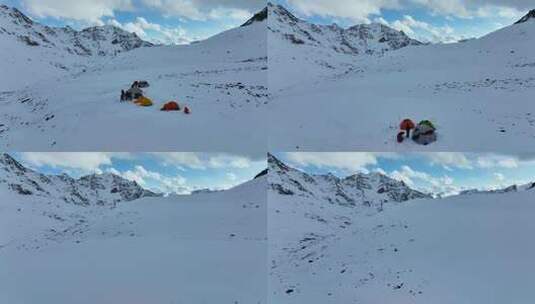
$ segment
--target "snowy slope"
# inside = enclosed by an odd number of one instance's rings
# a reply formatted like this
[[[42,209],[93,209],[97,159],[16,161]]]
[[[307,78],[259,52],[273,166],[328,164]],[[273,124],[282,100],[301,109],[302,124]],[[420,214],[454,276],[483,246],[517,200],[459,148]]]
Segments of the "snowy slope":
[[[397,204],[385,204],[382,212],[360,205],[356,208],[334,204],[319,196],[285,195],[273,189],[273,181],[285,180],[271,169],[269,179],[270,187],[268,191],[268,227],[270,271],[269,296],[272,303],[387,303],[458,303],[462,304],[485,303],[531,303],[535,266],[532,260],[535,249],[528,240],[535,230],[531,215],[535,210],[535,194],[533,190],[503,193],[462,195],[440,199],[416,199]],[[281,186],[290,188],[296,185],[287,179]]]
[[[432,150],[521,150],[535,147],[535,121],[533,117],[535,109],[530,101],[535,89],[535,58],[532,51],[535,40],[535,23],[530,19],[525,22],[510,26],[481,38],[459,43],[443,45],[411,45],[376,56],[336,54],[315,48],[283,42],[271,29],[268,33],[270,44],[270,89],[273,95],[273,105],[270,109],[270,146],[272,150],[321,150],[328,146],[330,150],[352,150],[356,149],[389,151]],[[406,118],[411,118],[416,121],[431,119],[438,127],[438,142],[426,147],[420,146],[408,141],[400,145],[395,141],[399,123]],[[299,26],[287,21],[280,23],[273,22],[269,27],[298,30]],[[295,66],[304,66],[297,73]]]
[[[225,191],[187,196],[148,197],[118,204],[113,208],[95,205],[85,206],[70,204],[55,198],[21,195],[0,186],[0,266],[3,270],[0,274],[0,303],[105,303],[266,303],[266,176]]]
[[[197,151],[218,150],[237,151],[252,147],[265,147],[267,137],[265,108],[268,101],[267,78],[267,51],[266,20],[229,30],[203,41],[188,46],[164,46],[136,49],[113,56],[105,56],[99,60],[93,60],[82,71],[39,81],[21,89],[5,88],[6,92],[0,93],[0,106],[4,109],[0,115],[0,146],[7,150],[65,150],[102,151],[140,151],[153,150],[174,151],[178,150]],[[144,93],[154,101],[154,107],[142,108],[129,103],[119,103],[121,89],[128,89],[134,80],[147,80],[151,85]],[[158,110],[167,102],[173,100],[191,109],[191,116],[180,113],[164,113]]]

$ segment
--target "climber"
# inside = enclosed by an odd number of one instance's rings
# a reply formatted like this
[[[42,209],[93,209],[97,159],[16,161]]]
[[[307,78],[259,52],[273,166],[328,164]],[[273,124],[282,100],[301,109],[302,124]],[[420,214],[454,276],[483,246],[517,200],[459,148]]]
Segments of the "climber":
[[[397,135],[397,141],[398,143],[402,143],[404,140],[405,136],[405,132],[401,131],[403,132],[399,132]]]

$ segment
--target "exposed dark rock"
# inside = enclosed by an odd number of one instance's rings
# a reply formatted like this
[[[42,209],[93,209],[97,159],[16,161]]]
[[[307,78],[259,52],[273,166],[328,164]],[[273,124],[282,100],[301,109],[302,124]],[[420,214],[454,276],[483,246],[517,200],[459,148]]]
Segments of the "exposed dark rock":
[[[243,27],[248,26],[252,24],[257,22],[261,22],[267,20],[268,16],[268,8],[266,7],[261,11],[257,13],[250,19],[245,23],[241,26]]]
[[[515,24],[519,24],[524,23],[530,20],[535,19],[535,9],[530,11],[529,11],[527,15],[526,15],[516,22],[515,23]]]

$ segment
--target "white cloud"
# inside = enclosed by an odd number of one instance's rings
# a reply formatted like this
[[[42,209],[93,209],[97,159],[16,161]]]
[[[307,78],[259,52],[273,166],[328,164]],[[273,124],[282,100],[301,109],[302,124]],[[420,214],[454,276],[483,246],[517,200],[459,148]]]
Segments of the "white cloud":
[[[449,15],[464,18],[470,18],[479,17],[483,18],[496,17],[496,16],[504,18],[517,18],[523,13],[525,14],[528,9],[532,8],[533,4],[530,0],[489,0],[450,0],[446,1],[442,0],[411,0],[409,1],[424,7],[432,11],[433,14],[446,16]]]
[[[161,159],[166,165],[170,165],[178,167],[186,167],[196,169],[205,169],[203,163],[197,153],[191,152],[179,152],[161,153],[150,153],[153,155]]]
[[[394,21],[390,24],[384,19],[379,21],[388,25],[395,29],[402,31],[413,38],[417,39],[424,42],[435,42],[433,43],[443,42],[447,43],[452,42],[456,42],[462,38],[461,36],[455,35],[453,27],[447,26],[437,27],[425,22],[414,19],[411,15],[405,15],[402,19]]]
[[[481,168],[485,169],[494,168],[507,168],[509,169],[516,168],[523,162],[530,162],[530,159],[522,160],[516,155],[484,154],[478,154],[454,152],[440,152],[436,153],[424,153],[420,154],[423,155],[430,159],[431,164],[440,165],[449,171],[453,168],[468,169]]]
[[[286,0],[290,5],[300,13],[308,17],[315,15],[324,17],[341,18],[349,19],[354,22],[369,22],[368,16],[372,15],[380,15],[382,9],[388,9],[399,8],[399,0],[361,0],[357,1],[351,0],[339,0],[335,1],[327,0]]]
[[[187,180],[183,177],[179,175],[171,176],[166,176],[157,172],[146,170],[143,166],[139,165],[132,170],[129,170],[122,173],[113,168],[107,171],[136,182],[143,187],[151,189],[161,193],[167,193],[188,194],[194,189],[187,185]]]
[[[141,0],[148,7],[160,10],[164,14],[170,16],[176,16],[192,20],[198,20],[203,21],[207,20],[232,19],[243,21],[250,17],[254,13],[266,5],[266,2],[259,0]]]
[[[110,25],[116,26],[126,31],[135,33],[142,39],[157,44],[187,44],[199,39],[198,37],[189,36],[188,32],[183,27],[168,27],[158,24],[149,22],[144,17],[137,17],[135,21],[122,24],[115,19],[110,19],[106,22]]]
[[[505,180],[505,176],[501,173],[495,173],[493,174],[495,179],[497,180],[495,181],[502,182]]]
[[[65,168],[76,169],[88,172],[96,172],[101,166],[112,165],[112,158],[125,159],[130,159],[141,156],[128,153],[81,152],[67,152],[63,153],[57,152],[46,153],[36,152],[21,153],[22,160],[35,167],[48,166],[58,168]],[[149,153],[149,155],[154,157],[165,165],[172,166],[182,170],[186,168],[199,170],[232,168],[237,169],[242,169],[251,167],[253,163],[258,161],[251,156],[237,155],[221,153],[205,153],[183,152],[172,152],[168,153]]]
[[[128,11],[133,9],[133,5],[132,0],[55,0],[22,0],[22,4],[28,9],[31,14],[40,17],[47,17],[71,19],[93,23],[99,23],[102,17],[112,17],[115,15],[114,11]]]
[[[231,172],[230,172],[226,174],[227,178],[231,181],[236,181],[237,179],[237,178],[236,174],[235,174]]]
[[[431,160],[431,164],[439,165],[448,170],[451,170],[451,168],[472,169],[473,167],[472,163],[469,159],[464,153],[450,152],[437,152],[435,153],[424,153],[422,154]]]
[[[455,15],[461,17],[469,17],[471,14],[465,4],[463,0],[410,0],[414,3],[425,7],[431,10],[433,13],[443,15]]]
[[[104,165],[112,165],[112,158],[128,158],[131,156],[127,153],[95,153],[91,152],[67,153],[56,152],[50,153],[24,152],[26,153],[21,153],[22,160],[32,166],[40,167],[45,166],[49,166],[55,168],[64,168],[80,170],[84,172],[101,173],[100,167]]]
[[[306,17],[317,16],[339,20],[346,23],[367,23],[371,21],[382,23],[403,31],[414,38],[427,42],[455,42],[461,39],[472,38],[494,29],[487,26],[483,29],[472,29],[464,27],[458,27],[455,31],[453,26],[432,24],[418,20],[410,16],[405,16],[401,19],[388,22],[382,15],[385,10],[394,10],[401,12],[427,11],[427,15],[440,16],[452,22],[455,18],[472,19],[480,18],[499,21],[503,24],[510,24],[526,13],[528,9],[532,9],[533,4],[532,0],[489,0],[362,0],[356,1],[352,0],[286,0],[296,12]]]
[[[259,10],[266,6],[266,2],[261,0],[75,0],[21,0],[22,5],[32,16],[40,18],[50,17],[63,20],[74,27],[112,24],[130,32],[134,32],[143,39],[158,44],[185,44],[204,39],[218,32],[241,24]],[[184,24],[191,20],[200,21],[213,21],[217,23],[211,28],[191,28],[198,34],[193,34],[185,30],[186,25],[182,26],[166,26],[162,24],[152,23],[143,18],[145,12],[151,10],[157,10],[165,17],[179,17]],[[134,20],[126,22],[118,22],[116,18],[119,12],[127,12],[139,16]]]
[[[430,180],[430,176],[426,173],[413,170],[413,169],[406,165],[404,165],[398,170],[393,171],[390,175],[393,178],[405,182],[408,186],[412,187],[416,184],[415,183],[414,179],[423,180]]]
[[[367,153],[363,152],[355,153],[346,153],[342,152],[334,153],[317,153],[297,152],[295,153],[286,153],[286,156],[289,161],[299,166],[314,166],[318,168],[322,168],[329,167],[339,169],[346,171],[367,171],[366,166],[377,164],[377,155],[373,153]]]
[[[247,168],[251,166],[251,160],[245,157],[240,156],[236,156],[221,154],[222,155],[217,155],[209,158],[207,163],[209,167],[214,168]]]
[[[159,9],[164,15],[177,16],[192,20],[223,19],[236,19],[242,21],[247,18],[253,13],[266,5],[265,1],[259,0],[135,0],[32,0],[21,0],[22,4],[34,15],[40,17],[48,17],[70,19],[98,24],[105,17],[113,17],[117,11],[132,11],[137,12],[148,9]]]
[[[316,15],[325,17],[342,18],[360,22],[365,21],[371,16],[380,16],[382,10],[389,9],[399,10],[406,9],[423,8],[429,10],[433,15],[452,16],[463,18],[484,17],[493,17],[497,15],[504,17],[517,17],[521,12],[525,12],[533,6],[532,0],[426,0],[361,0],[357,1],[351,0],[286,0],[290,5],[300,13],[306,16]]]
[[[150,153],[163,161],[166,165],[170,165],[178,167],[186,167],[194,169],[211,169],[234,168],[241,169],[248,168],[257,160],[252,158],[256,155],[249,156],[220,153],[205,153],[183,152],[173,152],[169,153]]]
[[[517,168],[519,165],[519,160],[515,157],[510,156],[494,155],[487,155],[483,156],[479,156],[477,159],[477,163],[479,167],[484,168]]]
[[[388,175],[395,179],[403,181],[410,187],[425,192],[443,196],[456,194],[460,192],[462,189],[454,184],[454,179],[446,175],[439,177],[433,176],[425,172],[417,171],[406,165],[404,165],[399,169],[392,172]]]

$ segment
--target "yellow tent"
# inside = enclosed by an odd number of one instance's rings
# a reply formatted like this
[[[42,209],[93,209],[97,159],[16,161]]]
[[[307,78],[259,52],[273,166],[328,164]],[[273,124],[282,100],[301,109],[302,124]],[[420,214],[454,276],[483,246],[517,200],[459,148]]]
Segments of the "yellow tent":
[[[152,100],[146,97],[143,96],[139,98],[135,101],[135,105],[136,104],[140,106],[147,107],[154,105],[153,104]]]

